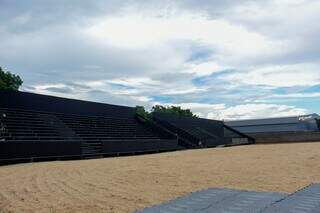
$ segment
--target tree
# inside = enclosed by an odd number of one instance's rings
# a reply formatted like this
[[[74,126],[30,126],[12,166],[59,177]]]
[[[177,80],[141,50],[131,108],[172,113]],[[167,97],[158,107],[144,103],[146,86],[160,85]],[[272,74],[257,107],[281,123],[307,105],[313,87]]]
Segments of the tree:
[[[19,75],[17,75],[13,74],[8,71],[4,71],[0,66],[0,90],[18,90],[20,86],[21,86],[23,82]]]
[[[190,109],[183,109],[179,106],[168,106],[156,105],[154,106],[153,106],[151,111],[152,113],[154,112],[169,113],[174,114],[179,116],[192,117],[198,117],[195,114],[194,115]]]
[[[143,106],[136,106],[135,110],[136,114],[137,114],[146,119],[147,120],[151,120],[152,117],[151,113],[147,112]]]
[[[176,114],[174,115],[189,117],[199,117],[195,115],[194,115],[190,109],[183,109],[179,106],[168,106],[156,105],[152,107],[151,112],[146,111],[144,107],[142,106],[136,106],[135,110],[136,114],[138,114],[147,120],[151,120],[152,118],[152,113],[156,112],[165,113]]]

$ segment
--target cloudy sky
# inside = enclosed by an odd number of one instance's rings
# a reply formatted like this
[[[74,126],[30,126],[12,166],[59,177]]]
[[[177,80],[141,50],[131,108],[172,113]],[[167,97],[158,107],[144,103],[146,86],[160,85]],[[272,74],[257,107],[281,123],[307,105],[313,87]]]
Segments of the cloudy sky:
[[[266,0],[262,1],[232,0],[100,0],[93,1],[81,0],[0,0],[0,67],[23,76],[24,84],[22,90],[45,94],[130,106],[143,105],[148,108],[155,104],[175,104],[191,109],[202,117],[221,119],[240,119],[295,115],[310,113],[320,113],[320,0]]]

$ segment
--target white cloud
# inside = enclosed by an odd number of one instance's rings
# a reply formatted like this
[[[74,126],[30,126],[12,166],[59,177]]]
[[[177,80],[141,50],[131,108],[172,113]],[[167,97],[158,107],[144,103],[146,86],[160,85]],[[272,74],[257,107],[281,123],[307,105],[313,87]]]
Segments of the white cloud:
[[[203,118],[206,118],[220,120],[232,120],[245,119],[258,118],[279,117],[288,116],[303,115],[309,113],[309,111],[305,109],[295,107],[295,106],[284,105],[272,104],[243,104],[232,106],[227,106],[224,104],[216,104],[194,103],[180,103],[178,104],[165,104],[168,105],[180,106],[184,109],[190,109],[196,114]]]
[[[181,103],[177,104],[170,104],[173,105],[181,106],[182,108],[191,109],[195,111],[195,112],[198,111],[202,113],[204,113],[204,111],[221,110],[225,108],[225,104],[214,104],[196,103]]]
[[[281,94],[276,94],[269,96],[272,98],[303,98],[301,99],[306,98],[320,98],[320,92],[313,92],[311,93],[297,93]]]
[[[205,62],[197,64],[191,64],[189,65],[189,69],[183,72],[188,73],[194,74],[197,76],[204,76],[209,75],[215,72],[218,72],[225,68],[222,67],[216,63],[212,61],[208,61],[210,62]]]
[[[293,106],[284,105],[270,104],[241,104],[243,105],[239,105],[228,107],[224,109],[215,111],[208,113],[207,117],[213,119],[234,120],[242,119],[261,118],[276,117],[291,116],[307,114],[309,112],[306,110],[301,108],[297,108]]]
[[[141,87],[156,86],[161,85],[161,82],[153,80],[153,79],[146,77],[142,77],[140,78],[125,78],[115,79],[107,80],[106,82],[110,83],[117,84],[130,87]]]
[[[177,88],[166,90],[160,93],[163,95],[181,95],[193,93],[198,93],[206,91],[206,89],[204,88],[200,88],[192,87],[194,88],[182,89],[177,89]]]
[[[106,82],[107,81],[101,80],[97,80],[93,81],[87,81],[75,82],[78,83],[83,84],[87,86],[97,88],[97,89],[105,86]]]
[[[273,42],[262,35],[254,32],[249,31],[239,25],[234,25],[222,19],[210,19],[202,14],[192,13],[186,13],[168,17],[154,16],[150,16],[146,17],[142,15],[132,14],[128,14],[124,16],[109,17],[97,19],[97,23],[85,31],[94,38],[101,42],[126,48],[140,48],[153,46],[170,41],[183,40],[198,42],[208,45],[221,51],[226,55],[251,56],[261,54],[261,50],[265,54],[271,50],[276,51]]]
[[[254,31],[276,38],[283,39],[289,39],[289,40],[297,38],[304,39],[304,36],[315,34],[319,28],[316,24],[320,16],[319,12],[320,6],[320,2],[311,0],[306,1],[294,0],[272,0],[263,2],[253,1],[247,4],[238,5],[232,12],[234,13],[229,13],[225,18],[232,21],[234,23],[240,23]]]
[[[194,113],[199,116],[204,118],[208,117],[208,114],[212,113],[210,112],[215,112],[220,111],[226,108],[225,104],[215,104],[197,103],[193,103],[189,102],[191,103],[178,103],[180,104],[168,103],[164,105],[169,106],[179,106],[183,108],[184,109],[191,109],[193,113]],[[214,118],[212,119],[218,119],[216,118],[218,117]],[[161,104],[159,103],[154,103],[157,104]]]
[[[279,65],[271,66],[256,68],[252,68],[248,71],[239,72],[225,75],[220,77],[220,79],[225,80],[232,82],[236,82],[244,84],[255,85],[263,85],[277,87],[282,87],[305,86],[311,86],[315,85],[320,84],[320,77],[319,66],[312,64],[295,64],[293,65]]]

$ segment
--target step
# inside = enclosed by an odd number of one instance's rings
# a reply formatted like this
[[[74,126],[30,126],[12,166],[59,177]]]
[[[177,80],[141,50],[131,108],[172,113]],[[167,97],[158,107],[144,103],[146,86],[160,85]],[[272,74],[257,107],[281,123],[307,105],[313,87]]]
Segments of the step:
[[[82,154],[91,154],[100,153],[101,154],[102,153],[102,149],[82,149]]]
[[[82,145],[102,145],[102,143],[100,142],[86,142],[88,141],[84,142],[83,141]]]
[[[45,142],[65,142],[67,143],[72,142],[70,143],[75,142],[80,142],[79,140],[71,139],[50,139],[40,140],[26,139],[22,140],[24,139],[16,139],[14,140],[8,140],[4,141],[7,143],[14,142],[18,143],[31,142],[40,142],[38,143]],[[1,142],[3,142],[2,140]]]
[[[105,157],[104,156],[100,154],[95,154],[97,155],[88,155],[83,157],[83,159],[88,159],[86,160],[93,159],[97,159]]]

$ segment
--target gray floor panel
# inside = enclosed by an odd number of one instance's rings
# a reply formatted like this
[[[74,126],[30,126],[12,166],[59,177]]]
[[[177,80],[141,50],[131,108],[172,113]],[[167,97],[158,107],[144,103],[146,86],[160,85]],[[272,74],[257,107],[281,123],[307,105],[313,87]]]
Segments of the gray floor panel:
[[[279,193],[259,192],[225,189],[211,189],[195,192],[172,201],[148,208],[136,213],[320,213],[320,184],[311,184],[311,185],[300,190],[290,195]]]
[[[205,190],[192,193],[191,194],[184,197],[182,197],[172,201],[148,208],[144,209],[141,213],[168,212],[173,212],[171,213],[180,212],[193,213],[206,208],[213,203],[217,203],[226,198],[235,194],[240,193],[236,190],[224,189],[207,189],[209,190]]]
[[[320,213],[320,184],[311,184],[311,185],[289,196],[285,199],[280,202],[275,203],[266,209],[263,213]]]
[[[213,205],[209,208],[203,211],[200,212],[203,213],[220,213],[224,212],[233,213],[258,213],[263,209],[275,202],[279,200],[285,198],[286,194],[277,193],[253,192],[242,191],[242,192],[232,197],[230,197],[215,205]]]
[[[241,213],[257,213],[263,208],[275,201],[281,199],[286,196],[285,194],[277,193],[252,192],[239,190],[223,189],[210,189],[206,190],[195,192],[187,196],[155,206],[146,209],[136,213],[213,213],[217,212],[218,213],[223,212],[228,213],[232,213],[236,212]]]

